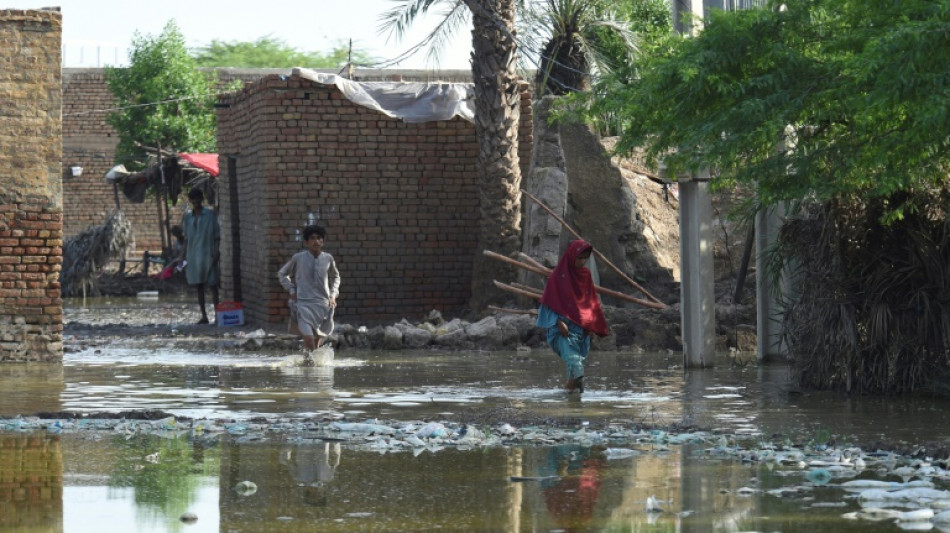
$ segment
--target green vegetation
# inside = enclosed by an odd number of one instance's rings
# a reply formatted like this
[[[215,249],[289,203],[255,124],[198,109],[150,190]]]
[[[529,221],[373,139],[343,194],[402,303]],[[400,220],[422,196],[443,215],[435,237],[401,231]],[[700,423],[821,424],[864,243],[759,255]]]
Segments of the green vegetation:
[[[209,45],[200,48],[194,53],[197,66],[204,67],[284,68],[299,67],[326,69],[339,69],[351,61],[356,66],[372,63],[373,59],[361,50],[353,50],[351,59],[348,46],[340,42],[327,54],[301,52],[281,40],[266,35],[254,41],[228,41],[212,40]]]
[[[589,89],[591,75],[603,75],[623,66],[629,68],[634,65],[642,41],[658,34],[667,35],[672,26],[670,9],[663,0],[637,0],[626,2],[615,0],[547,0],[542,2],[523,1],[519,11],[519,33],[531,49],[520,52],[538,57],[536,95],[550,94],[563,95],[575,91]]]
[[[950,297],[946,268],[950,243],[950,190],[947,186],[950,137],[950,0],[785,0],[759,9],[711,13],[695,37],[672,35],[661,39],[636,65],[600,79],[590,94],[572,94],[561,116],[577,113],[590,120],[609,114],[621,125],[617,152],[630,154],[644,150],[649,164],[664,163],[672,175],[712,168],[714,187],[740,186],[755,192],[753,208],[772,209],[781,204],[786,221],[774,250],[759,251],[770,255],[769,275],[777,289],[780,274],[796,283],[785,297],[783,332],[802,386],[868,393],[911,392],[948,369]]]
[[[109,113],[107,121],[118,132],[119,140],[116,150],[116,160],[131,170],[144,168],[147,161],[146,149],[158,146],[171,151],[194,152],[215,152],[216,120],[213,107],[214,97],[214,81],[211,77],[197,70],[197,64],[186,48],[184,38],[174,21],[169,21],[159,36],[143,36],[137,33],[133,36],[129,68],[106,68],[105,74],[110,90],[115,97],[117,109]]]
[[[893,198],[894,193],[943,183],[946,174],[950,121],[950,95],[946,90],[950,67],[950,4],[947,0],[868,1],[846,0],[792,0],[769,3],[766,8],[729,12],[713,12],[696,37],[669,36],[636,66],[603,79],[583,101],[587,114],[613,114],[623,125],[618,151],[627,154],[644,147],[654,165],[662,157],[672,172],[714,168],[720,173],[715,181],[723,187],[737,182],[754,186],[764,204],[810,197],[820,201],[848,196]],[[890,202],[884,215],[890,220],[899,219],[907,209],[914,209],[911,197]],[[784,144],[794,150],[775,150]]]

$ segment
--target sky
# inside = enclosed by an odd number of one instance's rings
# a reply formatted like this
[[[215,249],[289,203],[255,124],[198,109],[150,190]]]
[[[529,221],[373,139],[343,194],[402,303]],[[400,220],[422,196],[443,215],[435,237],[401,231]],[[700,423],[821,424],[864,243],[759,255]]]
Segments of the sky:
[[[415,24],[410,34],[395,42],[379,32],[379,15],[396,5],[399,0],[188,0],[0,0],[0,9],[36,9],[49,6],[60,6],[63,17],[64,67],[97,67],[109,65],[126,65],[133,34],[137,31],[143,35],[159,35],[167,22],[174,18],[190,49],[206,45],[213,39],[224,41],[253,41],[265,36],[279,39],[302,52],[327,52],[340,42],[348,43],[353,38],[353,46],[380,60],[392,58],[420,41],[441,18],[438,11],[429,13]],[[441,63],[437,65],[430,64],[422,51],[392,68],[468,69],[471,46],[470,28],[459,30],[450,46],[445,49]]]

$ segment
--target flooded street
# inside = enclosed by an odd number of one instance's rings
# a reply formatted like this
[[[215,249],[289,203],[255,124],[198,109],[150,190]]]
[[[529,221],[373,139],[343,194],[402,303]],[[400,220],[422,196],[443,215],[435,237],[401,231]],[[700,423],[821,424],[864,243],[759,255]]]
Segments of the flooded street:
[[[842,516],[860,510],[868,495],[848,489],[848,480],[902,483],[914,480],[930,482],[929,507],[939,514],[949,484],[939,460],[925,476],[921,463],[876,452],[876,441],[950,444],[942,419],[948,402],[929,398],[857,398],[797,391],[785,366],[735,365],[724,356],[716,368],[684,374],[679,353],[592,352],[583,396],[564,394],[561,363],[546,348],[527,351],[338,351],[331,367],[300,367],[287,363],[290,353],[237,348],[232,340],[242,328],[229,328],[229,335],[191,344],[188,335],[121,337],[97,343],[69,340],[62,367],[32,364],[0,364],[0,531],[262,532],[267,531],[764,531],[803,532],[949,530],[938,518],[916,521],[908,514],[877,521]],[[123,321],[188,321],[189,307],[178,301],[144,304],[135,301],[107,304]],[[138,412],[161,411],[162,420],[100,419],[94,414]],[[66,309],[69,320],[87,321],[99,316],[95,307]],[[924,506],[919,499],[887,507],[906,513]],[[861,446],[861,466],[850,460]]]

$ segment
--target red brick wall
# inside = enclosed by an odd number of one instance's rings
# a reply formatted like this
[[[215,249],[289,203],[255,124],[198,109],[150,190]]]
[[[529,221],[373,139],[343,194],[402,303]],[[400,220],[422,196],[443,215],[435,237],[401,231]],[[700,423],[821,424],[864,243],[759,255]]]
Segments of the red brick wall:
[[[0,123],[0,361],[60,361],[62,357],[62,303],[59,286],[59,274],[62,258],[62,223],[60,171],[62,94],[60,74],[62,17],[58,11],[0,10],[0,81],[0,100],[3,104],[3,119]]]
[[[309,211],[328,231],[326,250],[335,256],[343,278],[338,319],[372,322],[422,315],[435,308],[449,315],[460,312],[468,301],[479,219],[476,163],[477,147],[473,125],[459,118],[448,121],[410,124],[349,102],[335,87],[327,87],[301,78],[269,76],[229,97],[230,107],[219,111],[218,140],[222,169],[229,155],[236,160],[236,175],[234,180],[223,174],[220,186],[224,296],[233,297],[235,280],[230,268],[234,243],[227,243],[235,217],[240,219],[240,281],[247,320],[278,323],[287,320],[286,294],[275,277],[280,266],[302,247],[294,233],[306,223]],[[530,136],[522,149],[530,151]]]

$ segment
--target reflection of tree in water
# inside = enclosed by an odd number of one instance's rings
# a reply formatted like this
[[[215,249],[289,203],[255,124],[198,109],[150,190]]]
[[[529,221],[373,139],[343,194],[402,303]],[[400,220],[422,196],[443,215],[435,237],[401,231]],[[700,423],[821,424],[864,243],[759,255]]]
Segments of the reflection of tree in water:
[[[191,441],[184,437],[165,438],[154,435],[138,434],[126,441],[123,437],[115,437],[115,443],[120,452],[109,482],[109,488],[133,488],[137,511],[151,516],[163,516],[171,519],[176,531],[183,526],[177,519],[196,501],[196,493],[202,477],[216,477],[220,469],[220,450],[216,447],[207,447],[203,440]]]
[[[588,531],[600,491],[606,459],[601,448],[588,448],[578,445],[562,445],[553,447],[549,451],[543,475],[558,476],[557,480],[549,480],[542,482],[542,490],[548,510],[559,526],[569,532]]]

